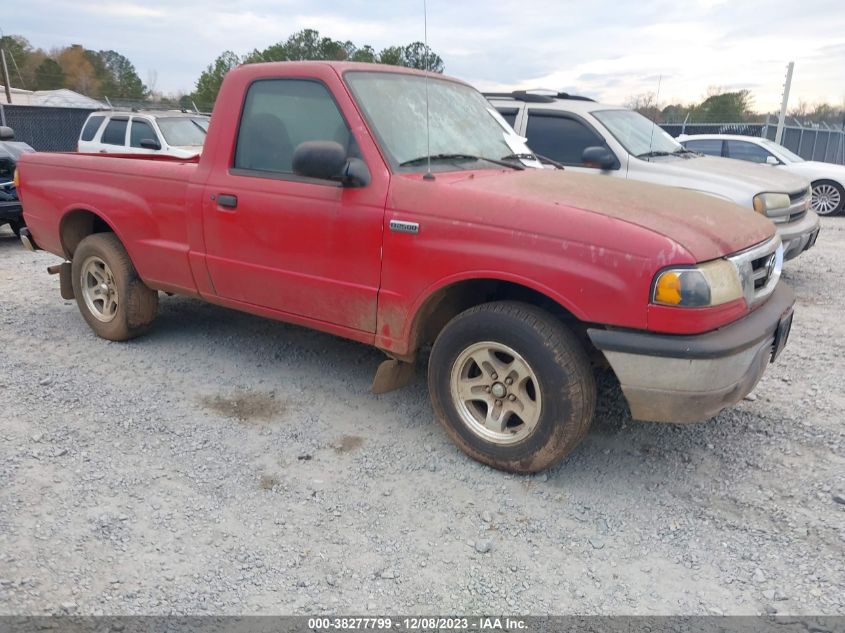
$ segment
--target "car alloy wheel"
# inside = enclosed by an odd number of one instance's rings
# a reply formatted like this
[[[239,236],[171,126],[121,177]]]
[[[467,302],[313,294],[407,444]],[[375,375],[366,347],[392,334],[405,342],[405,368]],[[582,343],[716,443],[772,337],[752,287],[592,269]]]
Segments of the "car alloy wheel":
[[[511,348],[498,342],[484,341],[469,346],[457,357],[452,367],[450,385],[453,401],[461,419],[473,433],[490,442],[501,445],[511,444],[521,441],[533,432],[539,420],[542,406],[541,393],[537,377],[530,366],[521,355]]]
[[[838,211],[842,203],[842,195],[839,189],[831,184],[823,183],[813,187],[811,203],[812,208],[818,215],[828,215]]]
[[[97,319],[105,323],[112,321],[117,313],[119,301],[117,286],[111,270],[104,260],[96,256],[90,256],[83,263],[81,270],[81,286],[85,303],[91,314]]]

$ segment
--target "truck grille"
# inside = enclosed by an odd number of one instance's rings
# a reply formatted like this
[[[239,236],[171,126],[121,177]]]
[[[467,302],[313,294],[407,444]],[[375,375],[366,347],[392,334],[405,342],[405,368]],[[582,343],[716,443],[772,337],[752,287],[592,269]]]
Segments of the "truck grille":
[[[768,297],[774,290],[780,277],[783,261],[783,249],[779,235],[770,240],[734,255],[728,258],[736,268],[741,282],[746,302],[749,306],[756,305]]]
[[[776,257],[774,252],[751,261],[752,272],[752,276],[755,292],[765,287],[771,277],[773,269],[773,263]]]
[[[810,204],[811,196],[811,188],[806,189],[795,192],[789,194],[791,204],[788,210],[788,213],[782,221],[787,222],[794,222],[806,216]]]

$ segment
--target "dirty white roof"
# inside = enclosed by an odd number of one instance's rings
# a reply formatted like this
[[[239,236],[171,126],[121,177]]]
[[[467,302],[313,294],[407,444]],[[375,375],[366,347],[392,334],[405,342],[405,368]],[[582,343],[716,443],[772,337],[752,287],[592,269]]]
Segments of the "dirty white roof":
[[[12,105],[24,105],[81,108],[94,109],[103,109],[108,108],[107,104],[68,89],[64,89],[37,91],[31,91],[15,88],[11,88]],[[5,103],[5,88],[0,85],[0,103]]]

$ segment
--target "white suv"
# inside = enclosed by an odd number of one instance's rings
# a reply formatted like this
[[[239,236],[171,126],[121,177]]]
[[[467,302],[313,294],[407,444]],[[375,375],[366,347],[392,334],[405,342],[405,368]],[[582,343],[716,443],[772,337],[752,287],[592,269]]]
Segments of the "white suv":
[[[537,155],[555,160],[572,170],[643,181],[694,190],[728,200],[765,215],[773,221],[783,242],[785,259],[793,258],[814,245],[819,229],[819,217],[810,209],[811,191],[809,181],[803,177],[761,166],[707,156],[686,149],[655,124],[638,113],[622,107],[601,104],[585,97],[518,91],[513,93],[489,93],[487,98]]]
[[[78,151],[82,153],[105,153],[166,155],[182,158],[187,158],[201,154],[209,123],[209,117],[199,114],[168,111],[138,112],[97,111],[90,114],[82,129],[78,143]]]
[[[811,208],[819,215],[834,215],[841,212],[845,206],[845,166],[824,162],[803,159],[785,147],[766,138],[732,135],[702,134],[704,135],[680,135],[677,140],[688,149],[712,156],[719,156],[778,167],[783,170],[797,174],[810,180],[813,188]]]

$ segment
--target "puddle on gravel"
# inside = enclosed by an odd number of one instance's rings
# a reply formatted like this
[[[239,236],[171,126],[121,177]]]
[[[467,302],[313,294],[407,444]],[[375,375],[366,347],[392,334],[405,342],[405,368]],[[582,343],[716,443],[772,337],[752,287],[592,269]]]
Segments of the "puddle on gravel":
[[[228,396],[205,396],[199,399],[202,406],[224,416],[236,419],[241,422],[262,421],[268,421],[283,411],[283,406],[271,394],[258,392],[243,391],[234,393]]]
[[[259,487],[263,490],[272,490],[279,482],[275,477],[265,474],[260,477],[259,482]]]
[[[339,454],[348,453],[358,449],[363,443],[363,438],[358,436],[344,435],[337,441],[333,445],[335,452]]]

